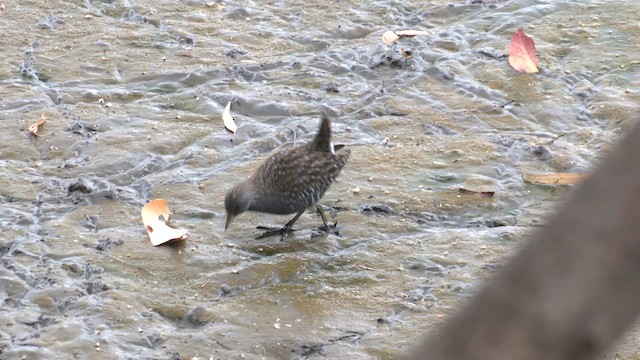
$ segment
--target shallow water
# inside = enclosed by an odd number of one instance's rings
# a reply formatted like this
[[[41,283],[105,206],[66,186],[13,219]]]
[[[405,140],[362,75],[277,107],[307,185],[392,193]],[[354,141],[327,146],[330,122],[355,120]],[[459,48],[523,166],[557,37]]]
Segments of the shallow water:
[[[0,198],[0,299],[0,357],[10,359],[90,358],[94,359],[221,358],[392,358],[400,356],[449,315],[548,217],[572,188],[535,186],[522,181],[521,172],[587,172],[633,122],[639,100],[639,44],[635,42],[639,5],[633,1],[571,1],[361,2],[357,1],[308,3],[193,1],[156,3],[151,1],[0,2],[2,62],[0,66]],[[258,225],[282,225],[288,217],[243,213],[225,233],[223,195],[275,149],[312,138],[322,108],[334,117],[334,141],[352,146],[352,158],[321,203],[330,210],[340,234],[311,238],[321,220],[311,212],[301,217],[291,238],[255,240]],[[173,211],[172,225],[189,229],[187,242],[153,248],[140,221],[140,209],[148,200],[165,197]],[[504,56],[512,33],[521,26],[535,40],[543,69],[539,75],[519,74],[510,68]],[[640,333],[636,327],[606,358],[637,359]],[[430,34],[384,46],[379,38],[385,30],[426,29]],[[239,131],[233,136],[222,127],[221,112],[230,100]],[[48,118],[38,138],[29,135],[27,129],[44,112]],[[492,198],[458,193],[459,189],[496,192]],[[400,49],[412,51],[405,61]]]

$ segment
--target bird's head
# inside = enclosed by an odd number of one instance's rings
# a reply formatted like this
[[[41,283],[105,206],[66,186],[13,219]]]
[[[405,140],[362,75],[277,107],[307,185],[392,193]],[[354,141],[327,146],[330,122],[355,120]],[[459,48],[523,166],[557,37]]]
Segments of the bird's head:
[[[226,230],[236,216],[248,210],[253,200],[253,191],[251,185],[246,182],[242,182],[228,191],[225,197],[225,206],[227,214],[225,229]]]

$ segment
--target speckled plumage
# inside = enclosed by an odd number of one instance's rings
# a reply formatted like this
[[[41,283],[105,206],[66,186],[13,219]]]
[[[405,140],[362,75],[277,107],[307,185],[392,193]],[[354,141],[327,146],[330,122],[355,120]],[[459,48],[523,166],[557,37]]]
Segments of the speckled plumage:
[[[234,217],[245,211],[253,211],[277,214],[290,214],[297,213],[296,217],[284,227],[290,227],[300,214],[317,203],[337,177],[350,156],[350,149],[341,146],[335,148],[331,143],[331,133],[330,120],[323,112],[319,130],[313,142],[293,148],[285,148],[270,156],[249,178],[238,184],[228,191],[225,198],[225,206],[227,213],[226,229]]]

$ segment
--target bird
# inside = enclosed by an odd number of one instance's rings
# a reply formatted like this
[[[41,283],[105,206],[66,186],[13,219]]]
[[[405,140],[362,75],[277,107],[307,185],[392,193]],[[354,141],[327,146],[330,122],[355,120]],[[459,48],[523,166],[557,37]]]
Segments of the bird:
[[[320,215],[324,225],[320,230],[327,232],[329,228],[326,218],[321,208],[317,204],[342,170],[350,156],[351,150],[343,145],[334,145],[331,141],[331,122],[324,110],[321,114],[321,121],[319,129],[313,141],[296,147],[285,148],[278,151],[265,160],[248,178],[231,188],[226,194],[225,199],[226,218],[225,231],[228,229],[235,217],[247,211],[251,211],[281,215],[292,214],[297,214],[280,229],[271,229],[255,239],[277,235],[281,235],[281,241],[292,231],[292,227],[305,210],[314,206]]]

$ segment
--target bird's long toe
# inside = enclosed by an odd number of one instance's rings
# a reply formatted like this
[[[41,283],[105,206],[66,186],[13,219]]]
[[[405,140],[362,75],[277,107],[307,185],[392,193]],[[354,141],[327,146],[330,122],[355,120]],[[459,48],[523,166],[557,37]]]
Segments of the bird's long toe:
[[[278,227],[264,226],[257,226],[256,229],[262,230],[273,231],[280,230],[283,229]]]
[[[261,239],[269,237],[278,235],[281,236],[281,241],[285,239],[291,232],[296,231],[290,227],[286,226],[285,226],[281,228],[279,228],[257,227],[259,228],[266,229],[270,229],[265,232],[257,237],[255,238],[257,239]]]

